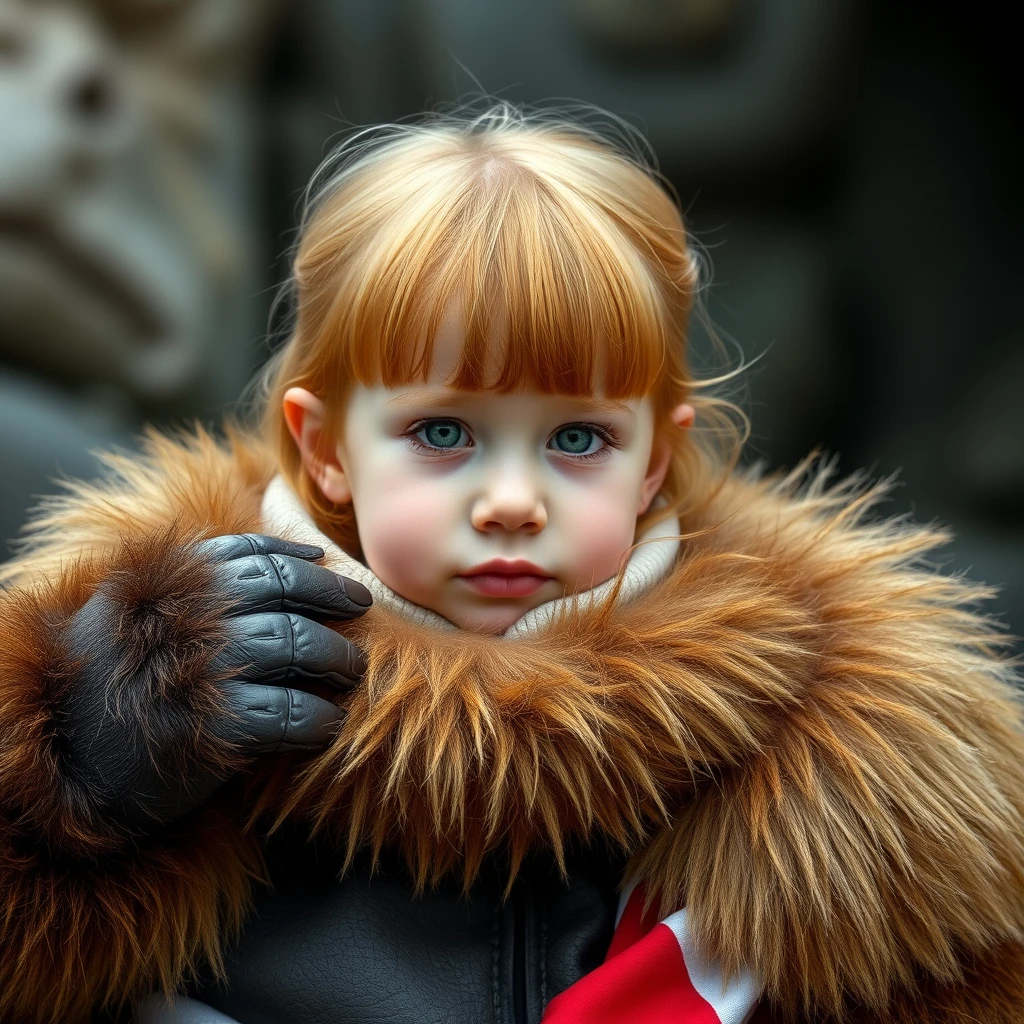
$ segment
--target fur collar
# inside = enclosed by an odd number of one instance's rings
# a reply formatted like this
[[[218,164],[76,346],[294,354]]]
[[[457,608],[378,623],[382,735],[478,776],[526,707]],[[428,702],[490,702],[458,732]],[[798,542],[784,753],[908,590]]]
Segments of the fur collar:
[[[781,1010],[842,1015],[849,1000],[881,1010],[895,988],[960,978],[961,963],[1005,940],[1024,941],[1024,743],[1012,667],[996,654],[1002,637],[974,608],[987,589],[937,574],[923,559],[947,538],[933,529],[879,519],[871,510],[886,490],[854,480],[830,486],[828,466],[808,464],[786,478],[737,477],[724,486],[701,519],[680,524],[686,539],[671,572],[630,600],[568,606],[525,636],[485,637],[412,620],[382,603],[344,629],[369,657],[366,682],[349,697],[346,723],[330,749],[310,762],[285,762],[266,780],[256,811],[279,821],[300,814],[349,849],[400,847],[422,885],[453,869],[471,879],[488,852],[508,851],[513,868],[530,849],[542,845],[560,856],[568,839],[603,833],[633,856],[631,868],[668,911],[686,904],[694,941],[729,972],[749,967]],[[275,471],[270,456],[252,441],[236,437],[229,451],[201,434],[181,445],[155,436],[148,461],[114,460],[115,477],[103,485],[83,485],[39,521],[32,568],[56,567],[88,546],[94,553],[174,524],[196,535],[261,529],[261,499]]]

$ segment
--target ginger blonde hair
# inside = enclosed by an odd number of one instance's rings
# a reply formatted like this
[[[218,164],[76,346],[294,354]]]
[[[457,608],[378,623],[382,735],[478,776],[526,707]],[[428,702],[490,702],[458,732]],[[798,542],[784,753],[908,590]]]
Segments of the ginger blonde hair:
[[[358,532],[351,507],[331,505],[307,473],[282,416],[283,395],[292,386],[302,386],[325,400],[327,443],[340,437],[346,395],[353,384],[396,386],[427,378],[434,338],[445,315],[456,305],[466,325],[462,356],[448,383],[455,387],[509,392],[526,387],[549,393],[588,395],[600,388],[612,400],[651,396],[659,431],[673,452],[659,502],[637,521],[637,534],[658,519],[699,509],[735,464],[745,434],[743,413],[692,378],[686,359],[687,327],[698,289],[698,269],[676,202],[641,148],[622,135],[616,141],[576,118],[522,112],[505,103],[477,115],[454,114],[357,133],[331,155],[310,184],[287,289],[294,303],[291,336],[266,370],[264,432],[279,454],[281,470],[321,528],[349,550],[358,553]],[[691,432],[671,428],[667,413],[684,401],[696,407],[698,428]],[[490,347],[497,343],[497,378],[482,379]]]

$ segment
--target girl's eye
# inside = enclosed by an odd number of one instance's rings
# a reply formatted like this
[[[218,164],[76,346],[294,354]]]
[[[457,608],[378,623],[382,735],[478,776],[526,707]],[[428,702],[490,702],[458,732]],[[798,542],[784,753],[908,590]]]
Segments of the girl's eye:
[[[436,419],[423,422],[410,433],[412,437],[418,439],[430,448],[446,450],[468,447],[470,443],[469,434],[458,420]]]
[[[581,426],[571,426],[560,429],[554,436],[555,445],[559,450],[571,454],[584,454],[589,451],[596,436],[593,432]]]
[[[616,446],[614,438],[605,430],[592,424],[579,423],[563,426],[552,436],[550,444],[557,452],[583,459],[607,457],[610,448]]]

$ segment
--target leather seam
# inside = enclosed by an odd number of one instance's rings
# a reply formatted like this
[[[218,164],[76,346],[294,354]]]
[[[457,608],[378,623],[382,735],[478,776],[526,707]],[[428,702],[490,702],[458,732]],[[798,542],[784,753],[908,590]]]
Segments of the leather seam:
[[[295,692],[290,688],[286,688],[287,700],[287,705],[286,717],[283,730],[282,735],[276,750],[280,750],[287,743],[289,729],[292,724],[295,711]]]
[[[501,906],[496,903],[494,911],[494,920],[492,932],[492,1003],[495,1024],[500,1024],[499,968],[500,952],[500,926]]]
[[[290,683],[295,675],[295,667],[297,655],[297,645],[294,619],[290,614],[286,614],[286,620],[288,625],[290,641],[290,649],[289,664],[284,679],[285,683]]]
[[[548,906],[545,901],[542,908],[540,943],[540,980],[541,1014],[543,1016],[547,1003],[547,948],[548,926]]]
[[[279,608],[283,608],[286,602],[287,590],[284,578],[279,565],[274,555],[266,555],[267,558],[273,570],[280,589],[279,602]]]

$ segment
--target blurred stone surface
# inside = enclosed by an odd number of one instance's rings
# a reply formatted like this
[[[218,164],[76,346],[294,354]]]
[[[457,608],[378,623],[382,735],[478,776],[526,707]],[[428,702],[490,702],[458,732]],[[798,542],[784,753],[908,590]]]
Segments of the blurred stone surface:
[[[83,5],[0,0],[0,120],[5,144],[0,149],[0,352],[9,361],[48,378],[114,385],[145,402],[178,403],[187,395],[221,402],[234,396],[251,367],[235,311],[256,282],[251,253],[252,110],[244,91],[248,68],[237,43],[263,6],[210,0],[204,3],[148,5],[150,21],[126,4]],[[159,33],[149,22],[159,13]]]
[[[6,469],[0,524],[7,539],[31,498],[57,473],[88,475],[95,467],[85,450],[128,437],[149,418],[164,422],[199,416],[214,418],[236,398],[258,361],[255,341],[263,331],[263,303],[258,297],[267,277],[260,209],[259,123],[254,84],[272,5],[268,0],[48,0],[0,0],[0,357],[3,376],[0,444]]]

